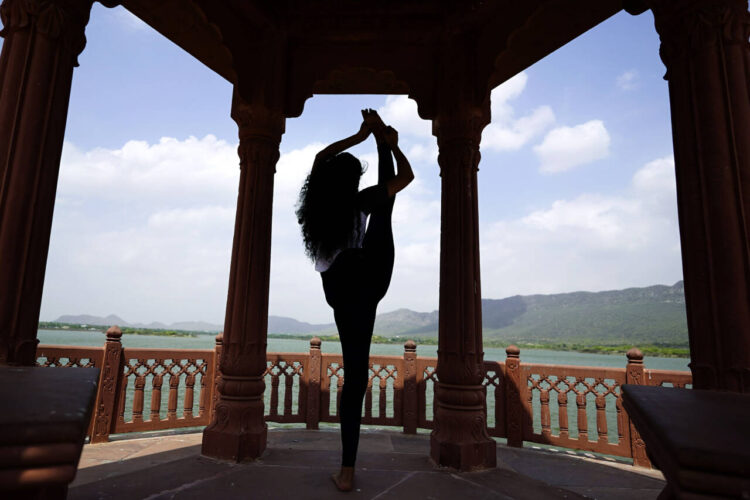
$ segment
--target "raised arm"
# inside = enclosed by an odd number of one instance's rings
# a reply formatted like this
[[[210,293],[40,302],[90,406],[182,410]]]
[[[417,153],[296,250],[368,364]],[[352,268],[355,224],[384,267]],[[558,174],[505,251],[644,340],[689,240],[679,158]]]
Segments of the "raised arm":
[[[396,161],[397,172],[395,177],[389,180],[386,185],[389,197],[393,197],[398,192],[405,188],[414,178],[414,174],[408,160],[398,146],[398,134],[396,130],[389,126],[383,130],[383,139],[390,147]]]
[[[371,131],[364,121],[363,121],[358,132],[353,135],[333,143],[317,153],[313,165],[313,169],[322,161],[362,142],[368,137]]]
[[[389,197],[393,197],[398,192],[405,188],[414,178],[414,175],[408,160],[398,146],[398,132],[392,127],[385,125],[377,112],[371,109],[366,109],[362,111],[365,124],[371,129],[376,139],[379,144],[384,142],[388,145],[396,160],[397,171],[396,176],[387,181],[386,185]]]

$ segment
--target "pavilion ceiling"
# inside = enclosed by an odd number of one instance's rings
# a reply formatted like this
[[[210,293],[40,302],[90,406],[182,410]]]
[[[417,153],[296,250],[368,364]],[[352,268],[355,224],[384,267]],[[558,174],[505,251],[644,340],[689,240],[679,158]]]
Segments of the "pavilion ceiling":
[[[423,118],[431,118],[445,81],[458,75],[469,76],[473,86],[471,98],[482,99],[493,88],[616,13],[622,8],[622,0],[440,0],[390,0],[374,2],[351,0],[161,0],[125,0],[121,3],[131,12],[236,86],[244,98],[275,101],[282,105],[286,116],[299,116],[306,99],[314,94],[353,93],[407,94],[416,99]]]

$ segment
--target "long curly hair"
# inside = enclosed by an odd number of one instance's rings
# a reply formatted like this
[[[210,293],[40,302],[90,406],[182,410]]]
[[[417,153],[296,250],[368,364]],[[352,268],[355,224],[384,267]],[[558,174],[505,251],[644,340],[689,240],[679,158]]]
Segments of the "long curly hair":
[[[300,225],[306,254],[313,261],[318,257],[330,259],[337,250],[345,247],[354,232],[359,232],[359,214],[355,203],[361,177],[366,167],[352,154],[344,152],[323,160],[312,169],[301,189],[296,211],[297,218]]]

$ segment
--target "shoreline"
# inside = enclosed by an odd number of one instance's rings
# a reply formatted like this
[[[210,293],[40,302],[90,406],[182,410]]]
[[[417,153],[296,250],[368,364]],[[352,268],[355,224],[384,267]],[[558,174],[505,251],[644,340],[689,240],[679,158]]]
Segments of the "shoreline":
[[[689,358],[689,349],[687,345],[635,344],[594,344],[570,342],[526,342],[500,341],[491,338],[483,343],[484,348],[505,348],[510,345],[514,345],[522,350],[533,349],[582,353],[589,354],[624,355],[633,347],[637,347],[645,356],[664,358]],[[120,327],[124,335],[131,335],[169,337],[196,338],[203,336],[215,336],[217,332],[196,332],[151,329],[127,327]],[[104,335],[106,331],[106,327],[95,325],[50,324],[53,322],[40,322],[39,329],[59,331],[83,332],[87,333],[98,332]],[[266,336],[273,339],[309,340],[315,337],[328,342],[339,342],[338,335],[288,334],[271,333]],[[388,337],[373,335],[372,344],[401,345],[410,339],[406,337]],[[438,338],[412,338],[419,345],[438,345]]]

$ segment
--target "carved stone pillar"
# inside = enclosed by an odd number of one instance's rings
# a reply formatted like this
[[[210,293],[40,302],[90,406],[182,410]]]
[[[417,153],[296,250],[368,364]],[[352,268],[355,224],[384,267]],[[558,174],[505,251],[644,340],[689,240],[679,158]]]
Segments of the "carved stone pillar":
[[[266,446],[267,427],[265,423],[263,398],[265,386],[263,376],[266,366],[266,341],[267,335],[273,189],[275,168],[279,155],[279,145],[285,122],[282,113],[256,105],[250,106],[235,95],[231,115],[239,127],[240,181],[221,362],[221,377],[214,419],[204,432],[202,453],[211,457],[239,462],[260,457]]]
[[[647,0],[640,5],[652,9],[661,42],[660,54],[667,69],[671,108],[679,217],[693,380],[696,388],[750,392],[750,44],[750,18],[747,0]],[[631,12],[638,13],[638,5],[629,5]]]
[[[496,463],[496,443],[488,434],[484,409],[485,394],[482,385],[484,377],[482,333],[477,188],[477,176],[481,130],[487,122],[488,114],[469,107],[456,106],[454,112],[438,115],[434,123],[434,132],[438,140],[442,185],[439,321],[439,341],[437,371],[439,381],[436,385],[434,427],[431,437],[431,456],[436,463],[462,470],[494,467]]]
[[[88,21],[92,0],[4,0],[0,7],[3,29],[0,33],[5,39],[0,60],[0,364],[33,365],[35,361],[36,338],[56,190],[73,70],[77,63],[77,57],[85,45],[84,29]]]

